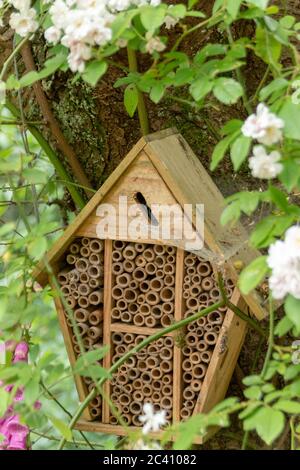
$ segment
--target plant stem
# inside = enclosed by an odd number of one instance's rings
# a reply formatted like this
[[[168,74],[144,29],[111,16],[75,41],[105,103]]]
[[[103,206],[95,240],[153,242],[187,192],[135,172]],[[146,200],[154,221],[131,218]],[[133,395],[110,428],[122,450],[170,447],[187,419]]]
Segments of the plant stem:
[[[35,126],[26,124],[29,131],[35,138],[47,156],[54,167],[61,180],[63,180],[76,206],[81,209],[85,206],[85,202],[79,191],[78,192],[68,173],[65,169],[59,158],[40,132]],[[21,118],[18,110],[10,101],[6,101],[5,106],[17,119]]]
[[[133,355],[137,353],[149,344],[167,334],[177,330],[200,318],[221,307],[226,303],[222,300],[212,305],[189,317],[177,322],[170,326],[161,330],[158,332],[148,337],[125,354],[117,361],[114,363],[108,371],[109,376],[110,375],[117,371],[119,367],[123,364]],[[76,423],[85,409],[96,394],[96,390],[94,389],[89,393],[85,399],[78,408],[72,418],[69,424],[69,429],[73,429]],[[102,377],[96,385],[100,388],[106,381],[108,377]],[[62,450],[66,441],[63,437],[57,449]]]
[[[265,378],[269,363],[271,357],[274,344],[274,314],[273,303],[271,295],[269,297],[269,319],[270,317],[269,326],[269,330],[268,349],[265,358],[264,364],[262,369],[261,376],[263,379]]]
[[[140,90],[137,90],[138,94],[138,114],[140,126],[143,135],[145,135],[149,134],[150,130],[149,121],[147,111],[143,94]],[[136,54],[135,50],[132,49],[128,47],[127,50],[129,69],[130,72],[138,72],[138,67]]]
[[[262,337],[267,338],[267,334],[266,333],[260,325],[253,319],[243,312],[236,306],[229,301],[228,301],[227,305],[235,314],[243,320],[247,322],[251,327],[259,333]]]
[[[21,40],[20,41],[6,60],[3,65],[0,75],[0,80],[1,82],[4,78],[8,68],[11,63],[20,50],[24,45],[27,42],[29,35]]]

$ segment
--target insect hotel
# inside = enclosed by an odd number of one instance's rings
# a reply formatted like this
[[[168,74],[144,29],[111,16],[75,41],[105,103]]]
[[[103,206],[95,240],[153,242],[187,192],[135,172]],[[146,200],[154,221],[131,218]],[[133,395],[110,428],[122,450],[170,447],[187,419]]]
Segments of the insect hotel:
[[[256,293],[242,297],[236,285],[237,274],[234,265],[247,263],[258,254],[246,246],[246,234],[240,225],[230,229],[222,227],[219,222],[224,205],[223,197],[182,136],[172,129],[142,138],[133,148],[64,233],[47,255],[47,263],[37,268],[36,279],[43,285],[51,281],[50,270],[54,273],[66,303],[72,311],[83,346],[86,352],[109,344],[109,351],[101,363],[107,370],[125,353],[150,335],[217,302],[220,297],[216,276],[217,270],[222,270],[227,294],[235,305],[260,319],[266,314]],[[177,330],[162,337],[130,358],[104,385],[104,392],[115,406],[125,423],[136,430],[142,425],[139,419],[144,403],[151,402],[157,410],[165,409],[169,423],[174,423],[201,412],[207,412],[225,396],[246,333],[246,323],[224,306],[191,323],[183,330]],[[90,403],[76,429],[123,435],[125,430],[111,411],[108,401],[96,396]],[[71,320],[60,297],[56,295],[55,302],[60,324],[71,365],[75,363],[81,351]],[[193,229],[197,224],[196,242],[202,241],[202,247],[196,249],[184,233],[177,233],[184,206],[204,206],[203,232],[199,234],[195,211],[184,217]],[[95,387],[91,378],[75,376],[80,402]],[[161,230],[161,207],[176,207],[181,209],[169,227]]]

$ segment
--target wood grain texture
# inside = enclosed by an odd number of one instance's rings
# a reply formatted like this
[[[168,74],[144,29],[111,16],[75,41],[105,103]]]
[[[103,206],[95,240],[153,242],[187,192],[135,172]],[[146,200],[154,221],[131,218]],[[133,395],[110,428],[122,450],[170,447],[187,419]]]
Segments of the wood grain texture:
[[[135,334],[148,336],[158,333],[163,329],[161,328],[151,328],[143,326],[139,326],[128,324],[116,322],[117,323],[111,323],[110,331],[113,332],[133,333]],[[172,332],[167,334],[163,336],[174,336],[175,332]]]
[[[103,346],[109,345],[110,349],[103,359],[103,364],[104,368],[108,370],[111,365],[111,359],[112,355],[111,346],[111,304],[112,300],[111,296],[112,282],[112,274],[111,270],[112,258],[112,240],[105,240],[104,257],[104,291],[103,314]],[[108,423],[109,421],[110,412],[109,405],[109,401],[104,399],[103,401],[102,410],[103,422]],[[110,396],[110,382],[108,379],[103,387],[104,395],[108,397]]]
[[[63,336],[67,352],[71,367],[75,366],[76,357],[71,339],[73,333],[71,327],[67,323],[64,308],[60,298],[55,294],[54,300],[55,306],[57,311],[58,319]],[[75,374],[74,377],[76,387],[80,402],[84,401],[85,397],[87,396],[88,392],[87,388],[81,376]],[[83,414],[84,418],[88,420],[93,420],[90,414],[88,408],[86,408]],[[56,293],[55,285],[49,276],[49,283],[54,293]]]
[[[182,404],[182,394],[183,390],[182,377],[182,350],[180,346],[175,343],[174,346],[174,351],[173,368],[174,372],[173,383],[173,422],[180,422],[180,412]],[[183,306],[182,291],[183,287],[184,267],[184,251],[180,249],[177,249],[176,260],[176,268],[175,291],[175,322],[180,321],[183,317]]]

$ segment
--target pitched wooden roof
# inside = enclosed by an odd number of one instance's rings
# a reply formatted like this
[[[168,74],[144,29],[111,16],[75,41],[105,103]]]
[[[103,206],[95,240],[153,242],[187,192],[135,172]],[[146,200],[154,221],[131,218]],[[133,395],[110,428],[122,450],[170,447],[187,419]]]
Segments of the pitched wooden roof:
[[[89,216],[93,213],[101,202],[122,176],[128,171],[130,166],[141,153],[145,153],[179,204],[204,204],[205,213],[204,226],[205,245],[216,255],[214,262],[221,266],[225,264],[230,271],[230,275],[237,279],[237,274],[234,266],[236,260],[242,261],[245,265],[259,255],[258,251],[249,247],[247,242],[248,236],[242,225],[238,224],[233,227],[223,227],[220,223],[220,218],[224,205],[224,198],[195,155],[185,140],[176,129],[169,129],[141,138],[66,230],[46,255],[46,259],[39,263],[34,273],[38,282],[43,285],[47,283],[48,276],[46,266],[55,266],[71,241]],[[244,297],[252,312],[260,319],[266,315],[266,311],[262,306],[260,297],[255,292]]]

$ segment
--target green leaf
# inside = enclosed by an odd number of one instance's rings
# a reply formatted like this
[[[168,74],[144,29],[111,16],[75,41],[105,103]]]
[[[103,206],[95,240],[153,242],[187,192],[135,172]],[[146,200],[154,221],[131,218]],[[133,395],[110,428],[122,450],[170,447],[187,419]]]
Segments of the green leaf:
[[[0,415],[2,418],[5,414],[7,410],[9,403],[10,399],[10,395],[4,388],[0,387]]]
[[[233,224],[238,221],[239,218],[241,213],[239,201],[235,201],[231,203],[223,210],[220,221],[222,225],[228,225],[226,224],[231,223]]]
[[[27,384],[25,388],[24,394],[25,398],[25,403],[29,405],[29,406],[34,404],[34,403],[37,399],[39,395],[39,377],[33,377]]]
[[[251,4],[259,8],[263,9],[263,10],[267,8],[269,1],[270,0],[244,0],[247,2],[245,3]]]
[[[137,87],[133,84],[131,84],[126,87],[124,94],[124,104],[127,112],[130,117],[134,117],[133,116],[137,108],[138,102],[138,92]]]
[[[74,368],[74,372],[76,373],[81,372],[81,370],[94,363],[97,361],[101,360],[107,353],[109,349],[109,346],[105,346],[102,348],[87,352],[82,356],[79,357],[76,362]]]
[[[195,80],[191,85],[189,89],[191,95],[194,99],[195,101],[199,101],[204,97],[212,90],[213,86],[213,82],[208,79],[207,77],[203,77],[203,78]]]
[[[271,445],[274,440],[280,435],[283,430],[285,422],[285,418],[283,413],[281,411],[270,408],[263,408],[260,412],[258,417],[256,416],[257,421],[256,428],[257,433],[266,444]]]
[[[221,77],[215,80],[215,85],[213,89],[214,94],[219,101],[225,104],[233,104],[237,102],[239,98],[243,95],[243,87],[235,79],[230,78]]]
[[[270,185],[269,189],[268,191],[271,198],[272,202],[274,202],[279,209],[285,212],[289,212],[289,202],[287,196],[280,190],[276,187]]]
[[[62,66],[66,62],[67,54],[67,49],[64,53],[60,53],[49,59],[45,62],[44,67],[38,72],[34,71],[30,72],[25,75],[20,79],[19,84],[21,87],[25,87],[31,85],[37,81],[45,78],[52,74]]]
[[[300,166],[294,159],[290,158],[282,160],[283,168],[282,172],[278,175],[279,180],[283,183],[288,192],[291,192],[297,185],[298,187],[298,183],[300,176]]]
[[[260,375],[251,375],[246,377],[242,380],[244,385],[249,386],[258,385],[262,385],[264,382]]]
[[[288,98],[283,105],[278,114],[281,119],[285,122],[284,133],[285,137],[297,140],[300,140],[300,128],[299,124],[300,120],[300,104],[294,104],[290,98]]]
[[[262,60],[268,64],[272,65],[277,68],[279,68],[279,64],[278,62],[280,58],[282,47],[280,43],[276,40],[273,33],[271,33],[266,29],[262,27],[258,26],[256,30],[256,44],[255,51],[258,56],[262,58]]]
[[[245,388],[244,394],[246,398],[253,400],[260,400],[262,397],[262,392],[261,387],[256,385],[257,386],[252,386],[246,389]]]
[[[250,291],[254,289],[264,278],[268,271],[268,266],[266,261],[267,257],[266,256],[262,256],[257,258],[253,261],[244,269],[240,275],[239,282],[238,282],[241,292],[246,295],[250,293]]]
[[[141,8],[141,13],[140,15],[141,21],[143,25],[147,31],[153,31],[162,25],[164,21],[166,10],[165,5],[162,5],[159,7],[146,6]]]
[[[34,184],[46,184],[49,179],[49,178],[46,172],[35,168],[25,168],[22,173],[27,182]]]
[[[288,318],[293,324],[296,328],[296,329],[299,335],[300,331],[300,299],[297,299],[290,295],[289,295],[286,300],[284,306],[286,314]]]
[[[269,97],[271,95],[276,91],[282,90],[288,87],[289,83],[286,79],[279,77],[281,78],[277,78],[270,83],[261,90],[259,96],[260,100],[263,101],[267,100]]]
[[[45,237],[38,237],[31,241],[28,245],[28,252],[30,256],[34,259],[39,259],[43,256],[47,249],[47,241]]]
[[[233,19],[237,19],[236,18],[239,12],[241,4],[243,0],[227,0],[227,2],[226,9]]]
[[[214,149],[212,156],[210,167],[211,171],[214,171],[218,164],[223,158],[229,147],[231,143],[234,139],[235,138],[235,134],[231,134],[223,139],[218,143]]]
[[[287,317],[285,316],[280,320],[276,326],[274,331],[275,335],[279,336],[280,337],[284,336],[289,331],[290,331],[293,326],[293,322]]]
[[[244,122],[238,119],[234,119],[229,121],[222,127],[221,132],[222,135],[228,135],[236,132],[240,130]]]
[[[58,431],[67,441],[71,441],[72,439],[72,431],[67,425],[65,422],[51,415],[48,415],[49,420],[51,421],[54,426]]]
[[[234,142],[231,147],[231,152],[230,154],[231,158],[234,168],[235,171],[238,171],[240,167],[249,154],[250,148],[252,141],[252,139],[248,137],[243,136],[239,136]]]
[[[104,75],[107,69],[107,64],[105,61],[99,60],[88,63],[82,75],[83,80],[88,83],[92,86],[95,86],[100,78]]]
[[[150,95],[149,95],[151,100],[155,103],[157,103],[160,101],[164,94],[165,90],[165,86],[161,83],[157,83],[156,85],[151,88]]]

